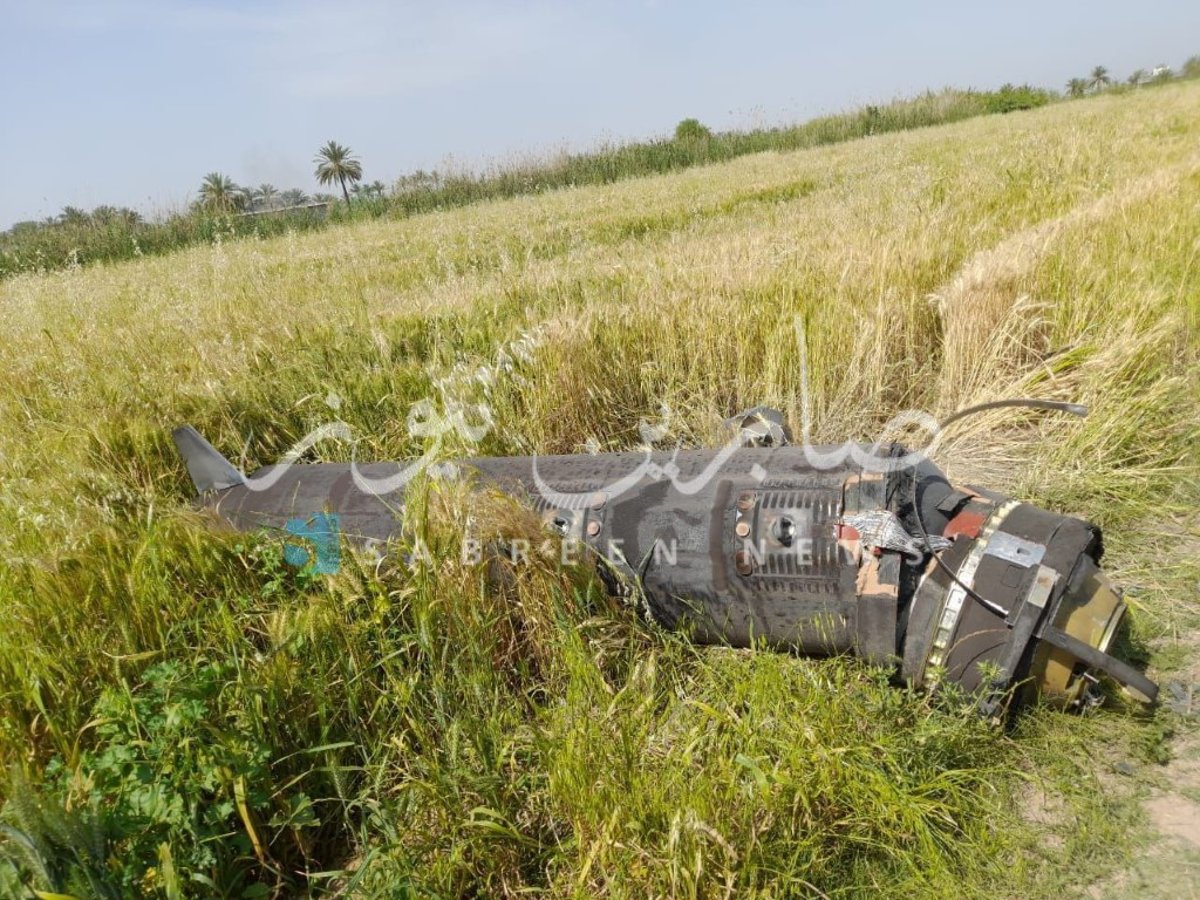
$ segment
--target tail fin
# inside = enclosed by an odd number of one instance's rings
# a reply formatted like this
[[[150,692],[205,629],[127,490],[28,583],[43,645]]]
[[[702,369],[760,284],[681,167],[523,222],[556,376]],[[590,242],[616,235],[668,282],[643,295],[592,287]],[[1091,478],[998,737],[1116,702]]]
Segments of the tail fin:
[[[200,494],[227,489],[245,483],[245,476],[214,448],[192,426],[182,426],[173,431],[172,436],[179,451],[186,463],[189,474],[197,490]]]

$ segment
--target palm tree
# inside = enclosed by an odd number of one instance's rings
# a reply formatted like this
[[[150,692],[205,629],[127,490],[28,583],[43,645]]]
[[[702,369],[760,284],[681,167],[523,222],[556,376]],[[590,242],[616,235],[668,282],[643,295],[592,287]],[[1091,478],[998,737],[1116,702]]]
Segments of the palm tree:
[[[346,182],[356,183],[362,179],[362,167],[360,162],[352,156],[350,149],[331,140],[319,150],[314,160],[318,164],[314,174],[321,185],[328,185],[336,182],[340,183],[346,203],[351,204]]]
[[[1089,87],[1096,92],[1111,84],[1111,79],[1105,66],[1096,66],[1091,73],[1089,83]]]
[[[1135,87],[1139,86],[1148,79],[1148,74],[1145,69],[1139,68],[1129,75],[1127,79],[1128,84]]]
[[[89,222],[89,216],[84,210],[71,206],[66,206],[62,211],[58,217],[58,223],[67,226],[80,226]]]
[[[261,207],[267,209],[273,208],[279,195],[278,191],[271,183],[262,183],[254,191],[256,200]]]
[[[245,191],[234,183],[231,178],[218,172],[213,172],[206,175],[199,190],[199,205],[204,209],[211,212],[226,213],[239,209],[244,205],[246,198]]]
[[[386,189],[386,185],[381,181],[377,180],[367,185],[367,190],[378,198],[382,198],[383,195]]]
[[[286,190],[280,194],[279,199],[283,206],[299,206],[309,202],[309,197],[301,190],[293,188]]]
[[[1079,77],[1070,79],[1066,86],[1069,96],[1074,97],[1082,97],[1086,92],[1089,83],[1084,79]]]
[[[100,225],[109,225],[121,218],[121,211],[115,207],[108,205],[102,205],[94,208],[91,212],[90,216],[92,223]]]

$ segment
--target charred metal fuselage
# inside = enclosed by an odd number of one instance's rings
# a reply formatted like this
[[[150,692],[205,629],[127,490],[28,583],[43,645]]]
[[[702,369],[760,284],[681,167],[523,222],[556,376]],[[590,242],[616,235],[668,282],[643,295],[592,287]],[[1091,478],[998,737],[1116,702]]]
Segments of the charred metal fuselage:
[[[729,453],[719,450],[473,459],[458,462],[460,469],[532,506],[565,539],[584,543],[611,564],[615,583],[639,585],[651,615],[666,627],[686,628],[697,641],[743,647],[758,643],[808,654],[853,653],[922,686],[950,681],[978,694],[984,712],[996,712],[1016,683],[1079,704],[1095,671],[1104,670],[1150,700],[1156,689],[1141,674],[1107,654],[1125,606],[1098,568],[1102,540],[1096,526],[983,490],[952,486],[930,462],[895,467],[881,463],[905,455],[902,448],[873,448],[881,464],[830,463],[841,447],[747,447]],[[289,521],[323,512],[337,513],[341,535],[356,545],[386,544],[402,527],[403,491],[364,491],[362,483],[386,484],[400,475],[402,463],[296,465],[262,470],[246,480],[190,429],[180,429],[175,436],[209,508],[239,529],[283,529]]]

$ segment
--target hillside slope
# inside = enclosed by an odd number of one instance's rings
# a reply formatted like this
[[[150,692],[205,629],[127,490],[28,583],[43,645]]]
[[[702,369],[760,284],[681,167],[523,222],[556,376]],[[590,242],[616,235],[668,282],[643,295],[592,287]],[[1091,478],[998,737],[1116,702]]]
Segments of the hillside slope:
[[[586,570],[480,568],[460,561],[458,524],[479,519],[460,496],[433,496],[414,526],[436,551],[429,567],[372,578],[354,565],[327,581],[287,570],[275,544],[220,535],[190,511],[186,474],[170,448],[169,428],[188,421],[246,467],[275,460],[315,426],[340,418],[357,432],[357,458],[412,456],[425,446],[406,421],[422,398],[492,424],[482,441],[449,440],[447,453],[565,452],[637,446],[639,421],[667,419],[671,441],[716,442],[722,417],[760,402],[784,408],[800,433],[797,316],[805,323],[816,440],[870,439],[903,408],[943,414],[979,400],[1029,394],[1090,404],[1086,421],[1005,414],[974,419],[942,441],[935,458],[954,474],[1095,520],[1105,528],[1110,569],[1130,593],[1132,627],[1125,651],[1175,679],[1196,660],[1200,477],[1200,85],[1194,82],[790,154],[766,154],[682,173],[267,241],[197,248],[168,257],[0,282],[0,572],[0,761],[28,769],[42,796],[84,809],[96,797],[115,849],[93,876],[131,889],[204,891],[196,875],[235,895],[247,886],[497,894],[861,893],[1030,894],[1076,890],[1124,865],[1154,838],[1140,798],[1161,790],[1172,731],[1188,734],[1190,720],[1166,709],[1146,718],[1120,704],[1081,720],[1038,709],[1010,735],[982,726],[965,705],[895,690],[857,664],[693,649],[603,598]],[[32,789],[16,780],[4,815],[51,848],[70,841],[28,809]],[[349,446],[319,443],[311,458],[349,459]],[[532,527],[512,508],[494,513],[518,529]]]

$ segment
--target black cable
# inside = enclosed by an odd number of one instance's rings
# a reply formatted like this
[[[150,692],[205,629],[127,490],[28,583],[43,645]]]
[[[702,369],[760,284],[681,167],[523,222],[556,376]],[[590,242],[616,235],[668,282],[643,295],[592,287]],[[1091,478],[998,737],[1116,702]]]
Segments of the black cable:
[[[964,590],[973,599],[994,613],[1003,617],[1007,620],[1010,615],[1010,610],[1006,609],[998,604],[985,598],[957,577],[956,573],[941,559],[941,555],[933,551],[929,537],[921,516],[919,504],[917,498],[917,479],[915,470],[913,471],[911,495],[913,506],[914,518],[927,552],[954,583]]]
[[[939,424],[939,431],[944,430],[950,425],[959,420],[974,414],[996,408],[1018,407],[1067,412],[1076,416],[1085,417],[1088,413],[1088,407],[1084,405],[1066,402],[1024,398],[1019,398],[986,402],[962,409],[954,413],[943,422]]]
[[[958,578],[956,573],[942,560],[940,554],[934,552],[929,536],[922,519],[917,493],[918,480],[916,467],[912,466],[911,498],[914,519],[927,553],[932,556],[938,566],[948,575],[950,579],[976,601],[992,612],[1008,619],[1011,612],[998,604],[985,598]],[[1019,398],[982,403],[957,411],[939,425],[939,433],[955,422],[974,414],[995,408],[1018,407],[1066,412],[1082,417],[1087,415],[1089,409],[1081,404],[1026,398]]]

